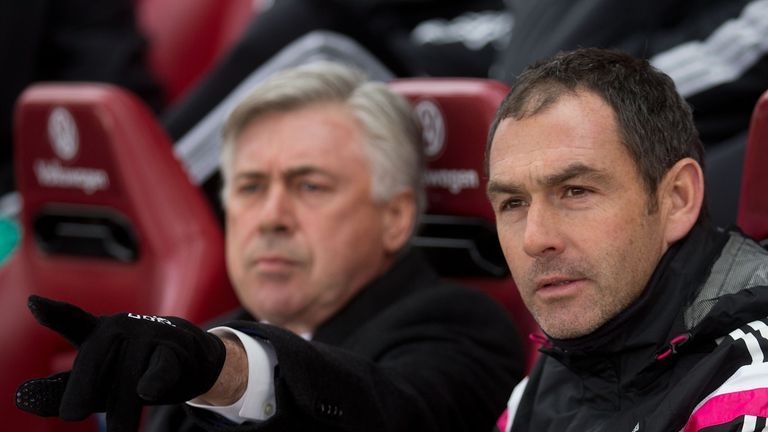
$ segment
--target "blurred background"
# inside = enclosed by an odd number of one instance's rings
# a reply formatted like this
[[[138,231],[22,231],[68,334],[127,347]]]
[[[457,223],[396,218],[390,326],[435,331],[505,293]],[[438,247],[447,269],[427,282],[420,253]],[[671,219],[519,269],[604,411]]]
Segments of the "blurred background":
[[[61,298],[78,299],[101,292],[101,309],[153,306],[153,312],[184,313],[198,323],[231,305],[234,299],[220,294],[227,278],[216,256],[221,254],[221,213],[218,198],[218,131],[228,111],[248,89],[276,70],[319,59],[339,61],[360,67],[377,79],[390,82],[413,102],[423,122],[429,159],[429,213],[447,213],[462,220],[427,219],[419,240],[450,277],[460,268],[465,277],[503,281],[491,294],[515,311],[508,293],[514,286],[499,254],[483,190],[482,149],[494,107],[526,65],[565,49],[591,46],[621,49],[648,60],[675,80],[681,94],[690,102],[706,151],[707,200],[714,223],[725,228],[737,224],[751,234],[767,237],[768,204],[762,191],[768,180],[759,180],[745,193],[745,163],[755,176],[768,164],[768,135],[756,129],[768,121],[768,114],[757,114],[756,105],[768,88],[768,0],[663,0],[618,2],[611,0],[28,0],[0,2],[0,283],[2,361],[0,418],[8,419],[11,430],[97,430],[98,420],[77,424],[33,420],[7,403],[20,378],[65,367],[72,355],[63,344],[38,353],[44,336],[22,330],[29,321],[23,306],[27,295],[51,286]],[[220,300],[182,303],[163,286],[171,284],[204,293],[216,291]],[[471,100],[479,103],[477,113],[464,109]],[[186,262],[171,246],[186,248]],[[168,262],[184,262],[180,269],[168,270]],[[449,247],[433,238],[456,240]],[[752,197],[752,208],[745,205],[745,196]],[[464,88],[463,79],[478,85]]]

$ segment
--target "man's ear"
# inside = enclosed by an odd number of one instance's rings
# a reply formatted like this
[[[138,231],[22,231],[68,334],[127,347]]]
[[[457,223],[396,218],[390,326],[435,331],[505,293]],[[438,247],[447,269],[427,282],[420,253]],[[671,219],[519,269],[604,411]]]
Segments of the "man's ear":
[[[677,162],[667,173],[662,180],[659,190],[659,197],[660,209],[665,227],[664,233],[666,244],[672,244],[687,235],[699,217],[700,212],[702,208],[704,196],[704,181],[702,169],[698,162],[690,158],[684,158]]]
[[[383,243],[387,253],[392,253],[399,251],[409,239],[414,228],[417,209],[413,190],[407,190],[397,194],[384,205],[382,209],[383,233]]]

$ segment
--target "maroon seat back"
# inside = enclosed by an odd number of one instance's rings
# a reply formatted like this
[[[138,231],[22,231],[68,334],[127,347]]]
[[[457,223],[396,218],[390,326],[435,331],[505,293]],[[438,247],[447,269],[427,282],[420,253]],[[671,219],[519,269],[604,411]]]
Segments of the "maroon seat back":
[[[754,110],[750,126],[747,145],[745,153],[737,218],[737,225],[748,234],[760,240],[768,239],[768,90],[759,99]]]
[[[262,0],[186,0],[182,2],[175,0],[135,0],[138,24],[149,41],[149,65],[166,93],[167,102],[172,103],[178,101],[228,50],[237,40],[261,4]]]
[[[415,239],[416,246],[424,251],[441,274],[454,278],[485,292],[498,301],[507,309],[520,330],[530,367],[538,354],[537,347],[527,336],[540,331],[520,298],[501,251],[495,231],[495,216],[486,196],[487,179],[484,170],[484,149],[489,128],[499,105],[509,89],[505,84],[493,80],[461,78],[405,78],[392,81],[391,87],[411,101],[424,126],[425,143],[428,162],[426,178],[428,199],[428,206],[421,230]]]
[[[236,301],[226,275],[222,233],[203,195],[191,182],[173,154],[172,145],[146,107],[132,95],[114,86],[99,84],[37,84],[25,91],[18,102],[14,125],[17,186],[23,202],[20,222],[23,232],[20,247],[0,271],[0,331],[3,343],[0,366],[4,372],[0,381],[0,409],[6,430],[44,431],[63,430],[94,430],[91,423],[68,424],[34,417],[12,407],[15,389],[23,380],[67,369],[74,353],[62,338],[35,323],[26,307],[26,297],[32,293],[75,303],[99,315],[123,311],[180,316],[199,323],[235,306]]]

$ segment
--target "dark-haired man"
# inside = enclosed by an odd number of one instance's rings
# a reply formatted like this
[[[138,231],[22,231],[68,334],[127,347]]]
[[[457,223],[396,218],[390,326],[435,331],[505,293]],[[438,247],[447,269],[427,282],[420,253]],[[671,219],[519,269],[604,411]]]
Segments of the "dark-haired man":
[[[500,242],[523,300],[550,340],[531,375],[518,386],[510,398],[508,431],[764,431],[768,414],[768,319],[768,253],[757,243],[739,233],[721,231],[710,226],[703,203],[702,147],[687,104],[679,95],[671,79],[643,61],[613,50],[583,49],[559,54],[531,66],[520,76],[500,108],[490,134],[487,155],[489,177],[488,194],[495,211]]]

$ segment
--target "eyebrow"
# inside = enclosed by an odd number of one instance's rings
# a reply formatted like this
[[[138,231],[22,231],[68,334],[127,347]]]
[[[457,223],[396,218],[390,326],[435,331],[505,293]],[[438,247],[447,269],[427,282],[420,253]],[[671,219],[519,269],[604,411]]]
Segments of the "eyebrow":
[[[328,177],[334,177],[331,173],[319,167],[308,165],[291,168],[283,172],[281,176],[286,179],[290,179],[308,175],[316,174]],[[264,179],[270,176],[263,171],[245,171],[235,174],[235,180],[246,179],[246,180],[259,179]]]
[[[537,182],[544,187],[552,187],[569,181],[575,178],[584,177],[594,180],[604,180],[607,176],[600,171],[592,167],[586,165],[580,162],[576,162],[569,165],[563,170],[561,172],[546,176]]]
[[[608,178],[604,173],[594,168],[580,162],[576,162],[567,166],[559,172],[545,176],[537,180],[537,184],[545,188],[550,188],[580,177],[586,177],[593,180],[600,181],[604,181]],[[500,193],[509,194],[518,194],[523,192],[525,188],[518,184],[493,181],[489,181],[487,188],[487,196]]]
[[[321,168],[314,166],[308,165],[288,169],[288,170],[283,173],[283,177],[288,178],[293,178],[316,174],[329,177],[333,177],[331,173]]]

